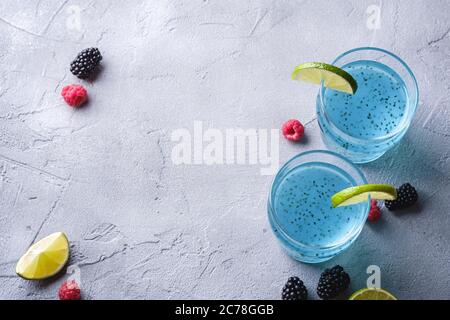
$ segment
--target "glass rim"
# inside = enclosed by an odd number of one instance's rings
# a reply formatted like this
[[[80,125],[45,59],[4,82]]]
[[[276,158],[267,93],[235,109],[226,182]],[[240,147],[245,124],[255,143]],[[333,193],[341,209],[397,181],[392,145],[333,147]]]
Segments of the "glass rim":
[[[409,103],[412,107],[408,111],[408,115],[409,119],[407,120],[410,124],[417,108],[419,100],[419,89],[416,77],[410,67],[399,57],[395,54],[391,52],[381,48],[373,47],[358,47],[345,52],[339,55],[332,63],[333,66],[340,60],[345,57],[353,53],[362,51],[366,51],[379,52],[384,54],[392,58],[401,64],[405,69],[411,78],[413,82],[413,89],[415,90],[416,96],[414,100]],[[319,92],[321,112],[327,120],[331,127],[347,140],[358,142],[356,143],[377,142],[387,140],[396,136],[402,132],[403,130],[402,126],[397,126],[396,130],[393,131],[383,136],[369,139],[366,139],[352,136],[338,128],[328,117],[325,111],[324,106],[325,108],[324,93],[326,88],[322,81],[321,87]]]
[[[360,168],[359,168],[347,158],[335,152],[327,150],[310,150],[296,155],[289,160],[279,169],[272,182],[268,202],[268,212],[269,216],[276,224],[277,229],[282,233],[284,237],[297,246],[308,249],[315,248],[313,249],[330,250],[341,247],[358,235],[359,235],[365,225],[370,209],[369,202],[370,204],[370,197],[366,204],[366,211],[358,227],[350,234],[338,242],[334,243],[330,246],[314,245],[305,244],[291,237],[278,221],[273,204],[275,185],[276,180],[286,175],[281,175],[284,169],[297,160],[302,157],[313,154],[326,154],[346,163],[351,169],[355,170],[358,177],[362,180],[362,184],[366,184],[368,183],[364,174]],[[337,165],[336,166],[348,173],[348,171]],[[336,165],[328,161],[321,160],[324,163],[330,163]],[[306,162],[303,164],[310,163],[311,162]],[[320,158],[319,160],[316,162],[320,162]]]

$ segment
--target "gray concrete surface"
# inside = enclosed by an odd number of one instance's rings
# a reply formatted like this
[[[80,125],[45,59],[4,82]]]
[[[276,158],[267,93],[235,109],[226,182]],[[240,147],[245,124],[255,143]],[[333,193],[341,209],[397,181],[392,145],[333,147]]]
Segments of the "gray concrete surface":
[[[449,104],[450,44],[449,1],[378,1],[211,1],[120,1],[48,0],[25,1],[1,0],[0,11],[0,299],[52,299],[67,274],[42,282],[28,282],[14,275],[15,262],[32,242],[54,231],[65,231],[71,242],[71,267],[78,265],[84,299],[225,298],[277,299],[287,276],[298,275],[305,281],[313,298],[318,277],[325,267],[340,263],[351,273],[353,291],[365,286],[367,266],[377,264],[382,270],[382,286],[403,299],[450,299],[450,205],[448,201],[450,190],[450,113]],[[329,61],[347,49],[371,44],[394,52],[404,58],[415,72],[421,89],[420,106],[409,134],[398,147],[373,164],[361,166],[371,182],[413,183],[420,191],[421,205],[401,214],[384,213],[381,223],[367,226],[356,243],[338,258],[319,266],[304,265],[291,260],[280,249],[266,220],[266,199],[272,177],[261,175],[257,165],[174,165],[171,158],[173,129],[192,129],[196,120],[211,128],[279,128],[285,119],[295,117],[308,124],[306,141],[295,146],[280,138],[280,162],[302,151],[323,148],[315,116],[316,87],[291,81],[290,74],[296,64],[313,60]],[[69,74],[69,64],[78,51],[97,45],[104,55],[103,70],[94,81],[84,82]],[[81,82],[89,89],[90,103],[78,111],[66,106],[60,96],[62,86]],[[374,32],[376,7],[381,8],[380,28]]]

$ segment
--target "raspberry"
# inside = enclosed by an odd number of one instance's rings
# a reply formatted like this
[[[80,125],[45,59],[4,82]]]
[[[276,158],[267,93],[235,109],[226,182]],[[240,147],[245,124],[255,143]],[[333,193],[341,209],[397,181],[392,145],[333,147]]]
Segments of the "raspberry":
[[[300,121],[293,119],[292,119],[288,121],[282,126],[282,132],[286,139],[292,141],[298,141],[303,137],[304,133],[304,127],[300,122]]]
[[[61,94],[68,105],[72,106],[73,107],[79,107],[84,103],[86,102],[88,95],[87,97],[87,92],[85,88],[82,86],[73,84],[71,85],[65,86],[62,90]]]
[[[81,298],[81,292],[79,287],[75,280],[71,280],[63,283],[59,289],[58,293],[60,301],[61,300],[80,300]]]
[[[371,206],[368,218],[369,221],[378,221],[381,217],[381,211],[377,204],[377,201],[375,200],[371,200]]]

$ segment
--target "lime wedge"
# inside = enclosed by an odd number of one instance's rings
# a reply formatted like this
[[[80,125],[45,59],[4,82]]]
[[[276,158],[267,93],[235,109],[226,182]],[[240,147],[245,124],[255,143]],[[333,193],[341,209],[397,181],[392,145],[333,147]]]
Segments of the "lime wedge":
[[[292,80],[300,80],[320,85],[323,81],[325,87],[350,94],[354,94],[357,90],[357,84],[354,78],[347,72],[335,66],[324,63],[314,62],[298,65],[292,73]]]
[[[395,200],[397,196],[397,192],[395,187],[391,185],[383,184],[369,184],[365,185],[362,185],[345,189],[335,194],[331,198],[331,200],[333,207],[338,207],[347,206],[363,202],[368,201],[370,195],[370,199],[383,200]]]
[[[67,238],[64,233],[58,232],[50,235],[33,244],[19,260],[16,266],[16,273],[23,278],[30,280],[38,280],[47,278],[53,276],[61,270],[67,262],[69,257],[69,244]]]
[[[358,291],[352,295],[349,299],[350,300],[397,300],[397,298],[393,295],[385,290],[381,289],[370,288],[366,288]]]

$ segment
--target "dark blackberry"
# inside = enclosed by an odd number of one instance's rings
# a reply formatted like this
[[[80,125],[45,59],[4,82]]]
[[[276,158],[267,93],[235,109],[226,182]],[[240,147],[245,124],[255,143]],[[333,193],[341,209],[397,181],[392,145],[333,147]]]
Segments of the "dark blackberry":
[[[290,277],[287,282],[284,286],[282,290],[282,300],[306,300],[307,298],[307,290],[302,281],[297,277]]]
[[[102,59],[102,56],[98,48],[87,48],[79,53],[75,59],[70,65],[70,69],[71,73],[81,79],[85,79],[91,76],[99,64]]]
[[[418,194],[416,190],[413,186],[408,183],[406,183],[401,186],[401,187],[397,189],[397,196],[396,200],[390,201],[385,201],[385,207],[391,211],[395,211],[396,210],[405,208],[410,206],[414,204],[418,201]]]
[[[330,269],[327,269],[321,274],[318,285],[317,290],[317,294],[321,299],[328,300],[337,297],[341,293],[345,291],[349,286],[350,282],[350,278],[348,274],[344,270],[341,266],[338,265]]]

